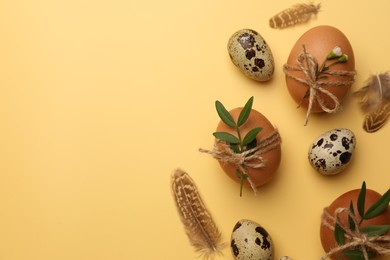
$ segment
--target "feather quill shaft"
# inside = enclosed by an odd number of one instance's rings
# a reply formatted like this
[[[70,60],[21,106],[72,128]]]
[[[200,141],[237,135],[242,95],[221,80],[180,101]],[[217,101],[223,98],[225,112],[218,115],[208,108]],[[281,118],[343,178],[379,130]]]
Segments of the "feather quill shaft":
[[[359,99],[359,104],[361,109],[365,115],[365,117],[363,125],[363,129],[367,132],[372,133],[377,131],[384,126],[387,120],[390,115],[390,75],[387,71],[386,73],[379,73],[375,75],[370,76],[366,83],[367,84],[353,94]]]
[[[173,174],[171,180],[171,186],[174,199],[180,218],[185,228],[186,233],[191,243],[204,259],[211,257],[216,253],[221,253],[221,249],[226,245],[221,242],[221,233],[214,222],[210,213],[205,206],[205,205],[192,178],[187,173],[180,169],[177,169]]]
[[[316,5],[311,3],[309,4],[297,4],[278,13],[269,19],[269,23],[270,27],[280,29],[299,24],[308,22],[312,17],[317,14],[320,9],[321,5],[320,4]]]

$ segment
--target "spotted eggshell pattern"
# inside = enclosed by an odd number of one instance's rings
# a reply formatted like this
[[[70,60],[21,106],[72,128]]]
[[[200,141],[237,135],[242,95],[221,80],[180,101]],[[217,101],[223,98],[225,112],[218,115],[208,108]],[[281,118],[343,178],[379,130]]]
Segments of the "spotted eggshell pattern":
[[[233,63],[247,76],[252,79],[259,81],[266,81],[272,78],[274,70],[274,61],[272,53],[263,37],[255,31],[250,29],[243,29],[234,33],[230,38],[228,42],[228,52]]]
[[[235,260],[274,260],[274,248],[272,240],[270,236],[266,230],[254,221],[244,219],[237,222],[235,226],[231,235],[231,249]]]
[[[320,173],[326,175],[334,175],[339,173],[343,171],[349,164],[352,156],[355,149],[356,143],[355,135],[351,130],[343,128],[339,128],[326,132],[315,139],[311,145],[309,149],[308,156],[309,161],[313,168],[315,169]]]

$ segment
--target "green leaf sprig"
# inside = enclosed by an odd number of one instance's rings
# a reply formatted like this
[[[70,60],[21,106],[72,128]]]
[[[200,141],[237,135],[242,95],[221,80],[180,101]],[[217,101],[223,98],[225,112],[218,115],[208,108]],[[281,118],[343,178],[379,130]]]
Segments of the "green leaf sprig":
[[[327,79],[328,77],[327,72],[331,66],[332,66],[338,63],[346,63],[348,60],[348,55],[342,53],[341,47],[335,46],[328,54],[325,59],[319,67],[317,61],[314,66],[315,71],[315,75],[313,79],[311,80],[316,81],[320,79]],[[303,98],[304,99],[308,98],[310,95],[310,87],[306,92]],[[306,52],[305,46],[303,45],[304,52]],[[309,67],[310,67],[308,63],[307,65]]]
[[[357,212],[360,216],[360,220],[356,225],[354,220],[349,214],[348,219],[348,223],[350,230],[354,231],[357,229],[362,233],[369,237],[385,235],[390,229],[390,225],[375,225],[360,227],[361,223],[365,220],[371,219],[381,214],[385,211],[388,206],[390,202],[390,189],[385,193],[372,205],[366,211],[365,207],[366,189],[366,184],[367,183],[363,182],[361,189],[358,195],[357,202]],[[361,248],[354,248],[350,249],[348,248],[342,252],[341,256],[345,256],[352,260],[365,260],[363,252]],[[346,230],[342,227],[336,223],[335,227],[334,234],[335,239],[339,246],[345,245],[345,238]],[[351,200],[349,209],[351,214],[355,217],[355,210]],[[368,251],[368,255],[370,259],[375,256],[375,252]]]
[[[332,49],[332,50],[327,56],[320,67],[317,66],[316,75],[317,73],[317,79],[320,78],[326,78],[326,76],[321,74],[327,71],[331,66],[336,64],[339,63],[344,63],[348,61],[348,57],[347,55],[342,53],[342,51],[340,47],[337,46]],[[333,61],[327,64],[326,63],[327,61],[331,61],[329,60]]]
[[[213,132],[214,137],[220,140],[230,144],[231,149],[236,153],[241,153],[255,147],[256,145],[256,135],[263,129],[260,127],[252,128],[243,138],[241,134],[240,128],[248,119],[252,109],[254,96],[252,96],[246,103],[240,113],[238,118],[236,122],[232,116],[220,101],[215,101],[215,106],[218,114],[221,120],[228,126],[233,128],[237,134],[237,136],[231,134],[226,132]],[[236,175],[240,180],[240,196],[242,196],[242,190],[244,181],[248,178],[248,175],[237,167],[236,170]]]

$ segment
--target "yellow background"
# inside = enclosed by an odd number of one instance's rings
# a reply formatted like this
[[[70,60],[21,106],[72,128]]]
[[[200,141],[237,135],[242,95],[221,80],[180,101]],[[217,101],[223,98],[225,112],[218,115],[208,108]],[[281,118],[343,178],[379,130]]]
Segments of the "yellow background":
[[[318,232],[322,208],[343,192],[360,187],[364,179],[369,187],[383,194],[389,186],[389,168],[390,124],[374,134],[367,134],[361,128],[363,117],[354,98],[350,95],[343,104],[345,109],[336,115],[311,115],[308,126],[303,126],[305,111],[298,108],[287,92],[282,67],[294,43],[305,31],[317,25],[326,24],[337,27],[347,35],[355,51],[357,77],[351,91],[359,89],[370,75],[390,69],[388,25],[390,1],[322,1],[322,10],[315,19],[306,24],[283,30],[273,30],[268,25],[268,19],[279,11],[300,1],[287,0],[273,1],[250,0],[246,1],[188,1],[60,0],[2,0],[0,4],[0,260],[197,259],[180,223],[170,192],[170,175],[177,166],[187,171],[196,182],[206,204],[222,232],[224,241],[228,241],[234,224],[243,217],[254,220],[266,228],[272,236],[276,249],[276,256],[288,255],[297,260],[319,259],[323,253]],[[242,106],[251,95],[255,97],[254,108],[264,114],[279,130],[283,139],[281,164],[276,178],[255,196],[247,188],[242,199],[238,195],[238,185],[227,178],[215,160],[198,152],[198,148],[213,148],[212,134],[219,120],[214,108],[214,100],[220,100],[229,108]],[[256,30],[265,38],[273,53],[276,67],[273,79],[267,83],[259,83],[248,79],[235,68],[227,55],[226,44],[231,34],[242,27]],[[356,133],[357,145],[350,167],[337,177],[324,177],[314,171],[308,163],[307,152],[310,142],[320,134],[337,127],[347,127]],[[232,259],[229,246],[215,259]]]

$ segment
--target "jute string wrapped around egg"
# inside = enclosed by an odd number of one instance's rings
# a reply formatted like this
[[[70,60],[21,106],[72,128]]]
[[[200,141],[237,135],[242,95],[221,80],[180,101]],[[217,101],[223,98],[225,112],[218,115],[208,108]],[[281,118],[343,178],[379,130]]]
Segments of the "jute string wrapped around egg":
[[[205,153],[209,154],[216,159],[222,163],[232,164],[236,166],[242,173],[246,173],[246,169],[249,168],[257,169],[266,167],[266,162],[261,155],[269,151],[278,147],[281,142],[281,138],[279,132],[275,129],[270,135],[263,139],[253,148],[247,150],[241,153],[237,153],[233,151],[228,143],[223,142],[219,140],[216,140],[214,145],[213,150],[208,150],[200,148],[199,151]],[[253,191],[257,194],[257,188],[249,176],[248,175],[247,179]]]
[[[352,211],[348,208],[338,208],[335,212],[334,216],[330,215],[325,207],[321,219],[321,224],[333,231],[335,231],[335,224],[339,225],[345,232],[345,237],[350,240],[344,244],[339,246],[332,249],[325,255],[321,257],[321,260],[325,260],[335,254],[347,249],[360,248],[364,256],[364,260],[369,260],[368,251],[372,251],[377,253],[380,255],[390,255],[390,235],[373,236],[369,236],[363,233],[357,228],[353,230],[347,225],[343,224],[340,218],[340,214],[345,213],[354,222],[356,228],[358,227],[358,222]]]
[[[335,95],[324,87],[325,86],[339,87],[352,85],[354,82],[355,71],[342,71],[344,70],[333,71],[329,69],[320,73],[333,76],[339,78],[339,80],[331,81],[319,80],[318,64],[315,58],[311,54],[306,51],[305,46],[302,46],[302,52],[298,56],[296,62],[297,66],[286,64],[283,67],[285,75],[309,87],[309,103],[304,124],[307,125],[309,116],[311,112],[314,102],[316,101],[323,111],[329,113],[333,113],[338,112],[341,108],[340,102]],[[333,107],[328,107],[322,95],[322,94],[329,97],[333,101],[334,105]],[[305,77],[301,78],[293,74],[292,71],[299,71],[303,73]]]

